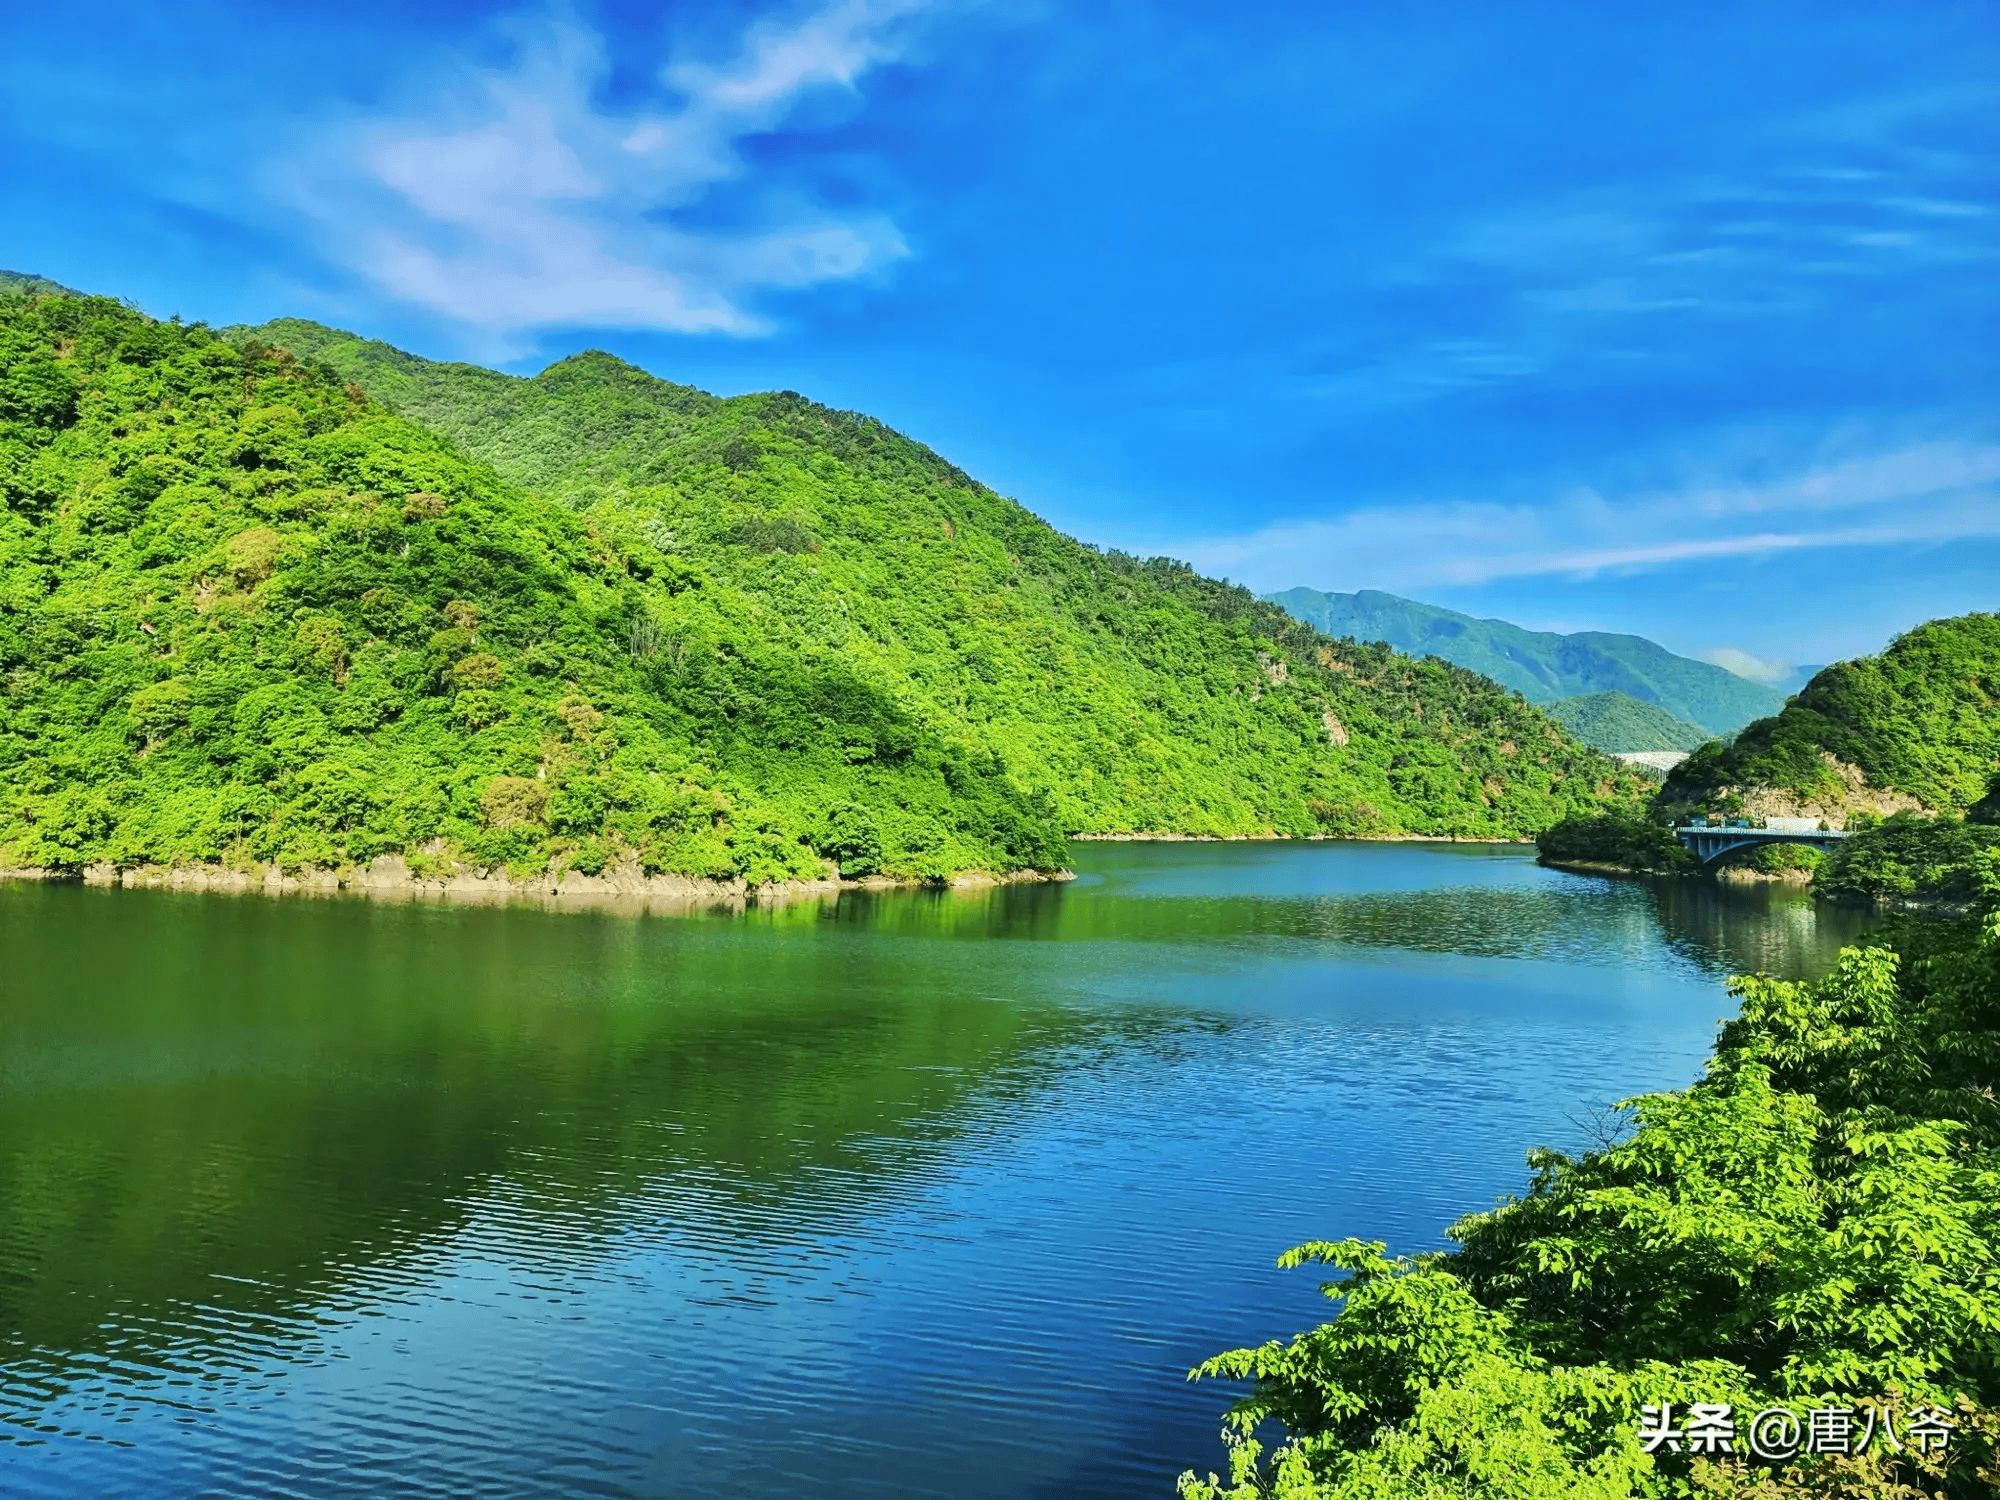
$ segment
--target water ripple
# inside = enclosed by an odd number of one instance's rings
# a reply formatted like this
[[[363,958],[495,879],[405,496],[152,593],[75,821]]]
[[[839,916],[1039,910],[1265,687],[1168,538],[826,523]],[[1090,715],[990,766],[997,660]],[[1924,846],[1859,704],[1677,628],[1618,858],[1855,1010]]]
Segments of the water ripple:
[[[1300,1239],[1356,1234],[1413,1250],[1521,1183],[1529,1143],[1572,1145],[1591,1105],[1690,1078],[1728,1001],[1717,981],[1733,966],[1810,971],[1847,929],[1782,901],[1729,905],[1699,890],[1555,877],[1510,851],[1097,845],[1075,889],[869,899],[816,911],[641,922],[511,911],[401,910],[75,890],[0,892],[0,935],[11,979],[0,1007],[0,1487],[15,1495],[581,1496],[1166,1497],[1180,1468],[1221,1463],[1213,1429],[1228,1392],[1185,1383],[1186,1367],[1222,1347],[1297,1332],[1324,1316],[1314,1277],[1276,1272],[1274,1254]]]

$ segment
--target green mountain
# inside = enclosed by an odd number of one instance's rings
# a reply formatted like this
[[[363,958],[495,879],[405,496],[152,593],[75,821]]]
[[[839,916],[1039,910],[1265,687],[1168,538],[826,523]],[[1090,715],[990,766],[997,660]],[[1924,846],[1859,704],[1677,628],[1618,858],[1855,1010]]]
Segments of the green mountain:
[[[652,870],[760,881],[826,870],[918,876],[1059,865],[1066,832],[1527,835],[1569,813],[1636,802],[1644,784],[1474,673],[1319,636],[1281,611],[1171,561],[1101,553],[1072,541],[882,424],[786,393],[719,400],[590,353],[527,380],[421,360],[306,324],[235,336],[151,320],[115,302],[12,290],[0,301],[0,867],[224,861],[336,867],[402,851],[421,869],[506,866],[520,875],[635,861]]]
[[[1623,692],[1606,692],[1562,699],[1543,705],[1544,712],[1582,742],[1607,753],[1638,751],[1693,751],[1712,737],[1701,727],[1678,719],[1656,704],[1641,701]]]
[[[1614,691],[1662,708],[1672,717],[1720,736],[1782,708],[1785,695],[1710,664],[1678,656],[1651,641],[1637,636],[1596,632],[1565,634],[1529,631],[1498,619],[1480,619],[1368,589],[1348,595],[1300,587],[1264,597],[1330,636],[1385,643],[1415,656],[1434,655],[1487,676],[1537,703]]]
[[[1986,795],[2000,766],[2000,615],[1981,613],[1929,622],[1900,636],[1880,655],[1826,666],[1778,715],[1749,724],[1729,746],[1706,747],[1673,769],[1659,796],[1661,808],[1673,811],[1785,803],[1819,814],[1910,809],[1961,815]]]
[[[80,295],[61,284],[35,274],[0,270],[0,289],[11,289],[33,294]]]
[[[1748,725],[1730,744],[1707,743],[1671,769],[1643,817],[1617,812],[1566,819],[1539,836],[1542,857],[1550,863],[1610,863],[1638,869],[1685,870],[1692,866],[1668,828],[1691,814],[1808,817],[1849,833],[1822,861],[1798,850],[1762,849],[1747,858],[1754,867],[1775,871],[1791,864],[1814,869],[1814,886],[1841,895],[1965,904],[1993,879],[2000,842],[2000,615],[1983,613],[1929,622],[1902,635],[1879,655],[1822,668],[1780,714]]]

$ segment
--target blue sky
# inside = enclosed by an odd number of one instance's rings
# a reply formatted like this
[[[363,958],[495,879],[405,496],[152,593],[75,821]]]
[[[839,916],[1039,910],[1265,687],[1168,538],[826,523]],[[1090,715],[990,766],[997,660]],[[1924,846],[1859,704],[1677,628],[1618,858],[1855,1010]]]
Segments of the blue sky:
[[[937,3],[903,0],[529,8],[385,3],[31,7],[10,2],[0,74],[0,263],[215,324],[305,314],[431,354],[527,371],[588,345],[722,393],[785,387],[884,418],[1079,537],[1144,553],[1167,551],[1259,589],[1376,587],[1541,628],[1635,630],[1682,651],[1808,663],[1871,650],[1923,617],[2000,605],[2000,190],[2000,22],[1990,4],[1369,5]]]

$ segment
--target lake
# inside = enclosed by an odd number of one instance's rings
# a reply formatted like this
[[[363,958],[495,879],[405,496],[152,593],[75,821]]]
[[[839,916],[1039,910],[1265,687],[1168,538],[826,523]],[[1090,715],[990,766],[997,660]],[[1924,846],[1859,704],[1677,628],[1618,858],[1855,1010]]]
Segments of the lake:
[[[844,893],[839,900],[677,918],[0,885],[0,1492],[39,1496],[1169,1497],[1181,1469],[1222,1467],[1217,1422],[1231,1390],[1182,1378],[1209,1353],[1302,1330],[1325,1315],[1314,1271],[1277,1272],[1273,1258],[1299,1240],[1360,1235],[1406,1251],[1438,1246],[1450,1221],[1524,1185],[1526,1147],[1583,1145],[1599,1105],[1696,1077],[1737,971],[1818,974],[1865,921],[1775,889],[1609,880],[1543,870],[1519,848],[1415,844],[1078,844],[1074,884],[955,892]]]

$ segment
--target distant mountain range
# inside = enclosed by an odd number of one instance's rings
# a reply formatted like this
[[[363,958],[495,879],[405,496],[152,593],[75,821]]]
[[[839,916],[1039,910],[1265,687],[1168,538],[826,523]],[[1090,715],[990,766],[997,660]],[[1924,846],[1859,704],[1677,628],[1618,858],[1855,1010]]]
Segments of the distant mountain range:
[[[1383,642],[1416,656],[1432,655],[1478,672],[1544,706],[1579,696],[1617,693],[1664,710],[1670,717],[1713,735],[1724,735],[1783,709],[1787,695],[1776,688],[1753,682],[1712,664],[1679,656],[1639,636],[1598,632],[1560,633],[1531,631],[1499,619],[1481,619],[1381,592],[1331,593],[1300,587],[1263,597],[1331,636]]]

